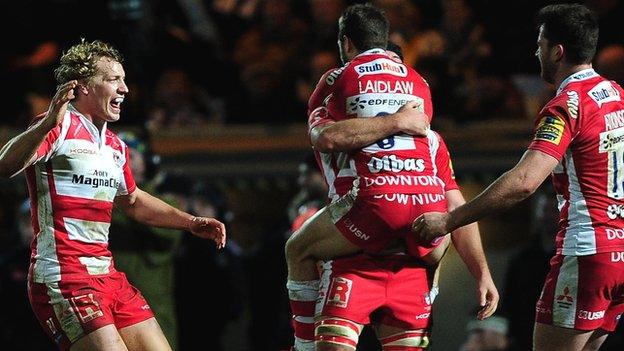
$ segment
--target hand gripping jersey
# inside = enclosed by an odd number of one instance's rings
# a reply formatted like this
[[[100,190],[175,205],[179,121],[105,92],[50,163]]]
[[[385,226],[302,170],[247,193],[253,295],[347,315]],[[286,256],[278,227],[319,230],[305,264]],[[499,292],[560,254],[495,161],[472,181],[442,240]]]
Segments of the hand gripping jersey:
[[[444,144],[436,133],[430,132],[427,137],[415,137],[405,134],[394,135],[356,151],[348,153],[316,153],[329,186],[329,197],[333,200],[352,189],[355,178],[359,181],[359,195],[364,196],[395,193],[406,194],[444,194],[445,184],[441,179],[436,163],[436,157],[445,157],[448,166],[448,153]],[[431,117],[432,113],[431,98],[428,85],[414,70],[392,59],[381,49],[372,49],[358,55],[349,63],[341,68],[328,71],[321,79],[309,101],[309,129],[328,123],[353,118],[365,118],[392,114],[409,101],[416,100],[420,105],[420,109]]]
[[[562,82],[555,97],[541,111],[536,121],[534,141],[528,147],[548,154],[560,161],[553,173],[552,178],[559,201],[560,216],[559,227],[556,240],[558,254],[580,256],[606,252],[624,251],[624,103],[622,99],[622,88],[615,83],[599,76],[592,68],[575,73]]]
[[[104,127],[101,133],[93,123],[79,113],[70,105],[61,124],[49,132],[37,151],[37,162],[26,169],[26,174],[31,203],[32,223],[36,235],[31,246],[31,278],[34,282],[43,283],[59,281],[65,278],[81,278],[114,273],[111,254],[108,248],[108,231],[111,219],[114,196],[132,193],[136,188],[129,166],[129,155],[127,147],[115,134]]]

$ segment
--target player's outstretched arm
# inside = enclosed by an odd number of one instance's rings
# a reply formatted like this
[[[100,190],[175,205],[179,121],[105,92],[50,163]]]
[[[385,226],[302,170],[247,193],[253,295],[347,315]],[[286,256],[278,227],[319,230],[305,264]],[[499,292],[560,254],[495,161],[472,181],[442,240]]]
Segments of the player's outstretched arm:
[[[323,124],[313,128],[310,133],[312,145],[319,151],[324,153],[339,152],[346,152],[362,148],[388,136],[399,133],[405,133],[416,136],[426,136],[429,126],[429,119],[426,114],[418,110],[419,104],[414,101],[410,101],[393,114],[379,117],[354,118],[340,121],[333,123]]]
[[[529,149],[514,168],[505,173],[474,199],[468,203],[448,213],[431,212],[421,215],[414,221],[413,229],[422,240],[429,241],[463,226],[476,221],[495,211],[507,209],[531,195],[554,169],[558,163],[557,159],[543,152]]]
[[[492,278],[484,252],[477,223],[473,223],[457,229],[451,235],[452,242],[458,253],[477,283],[477,291],[479,302],[481,308],[478,313],[477,318],[482,319],[489,317],[496,311],[499,299],[499,294]],[[450,211],[460,206],[465,203],[464,197],[458,189],[446,192],[447,203]]]
[[[73,80],[58,87],[56,94],[53,98],[46,117],[42,119],[25,131],[7,142],[0,150],[0,176],[5,177],[12,177],[36,161],[36,150],[50,131],[60,124],[64,116],[70,101],[75,97],[73,89],[77,86],[77,81]]]
[[[149,225],[159,227],[175,229],[186,230],[197,236],[212,240],[216,243],[218,248],[224,247],[226,240],[226,230],[224,224],[214,218],[196,217],[183,211],[177,209],[161,200],[138,188],[134,192],[128,195],[115,197],[115,205],[122,209],[127,215],[140,222]]]

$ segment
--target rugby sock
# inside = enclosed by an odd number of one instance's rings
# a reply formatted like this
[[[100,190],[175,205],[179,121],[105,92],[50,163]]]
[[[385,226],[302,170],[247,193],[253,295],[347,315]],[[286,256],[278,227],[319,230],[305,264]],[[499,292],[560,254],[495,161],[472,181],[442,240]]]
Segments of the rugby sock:
[[[296,281],[288,280],[287,286],[292,314],[292,322],[295,338],[295,342],[294,347],[295,351],[314,351],[314,317],[316,300],[318,296],[319,280],[305,281]]]

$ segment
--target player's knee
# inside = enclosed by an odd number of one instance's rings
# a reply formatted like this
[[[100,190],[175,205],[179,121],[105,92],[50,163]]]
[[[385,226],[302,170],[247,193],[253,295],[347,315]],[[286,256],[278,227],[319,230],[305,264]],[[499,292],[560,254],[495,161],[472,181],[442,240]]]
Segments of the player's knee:
[[[414,330],[410,331],[405,331],[381,338],[380,339],[383,351],[387,351],[391,350],[395,351],[420,350],[425,350],[429,345],[429,337],[427,332],[422,330]]]
[[[356,323],[340,318],[326,318],[316,323],[315,328],[315,344],[317,350],[334,351],[352,351],[356,349],[361,329]]]

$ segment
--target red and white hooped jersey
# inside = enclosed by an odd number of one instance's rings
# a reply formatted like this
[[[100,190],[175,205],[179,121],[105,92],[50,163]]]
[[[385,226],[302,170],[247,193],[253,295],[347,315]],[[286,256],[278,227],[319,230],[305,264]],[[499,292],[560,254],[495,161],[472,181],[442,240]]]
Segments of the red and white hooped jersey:
[[[388,115],[395,112],[403,105],[410,101],[419,101],[421,111],[429,116],[433,114],[430,91],[426,81],[413,69],[389,57],[383,49],[371,49],[360,54],[343,67],[326,72],[321,78],[308,103],[308,117],[309,130],[323,124],[354,118],[362,118]],[[392,193],[413,194],[445,194],[445,182],[439,177],[436,161],[440,154],[448,158],[446,147],[437,133],[430,131],[427,137],[415,137],[405,134],[396,134],[353,152],[317,153],[317,157],[329,187],[329,198],[333,200],[349,191],[353,186],[354,180],[358,179],[359,195],[364,196]]]
[[[112,215],[113,201],[117,195],[125,195],[133,192],[136,187],[129,165],[129,153],[126,145],[112,132],[107,129],[105,124],[101,131],[89,120],[83,116],[70,105],[61,124],[50,131],[36,152],[37,161],[26,169],[26,174],[30,197],[32,224],[36,234],[31,246],[31,280],[40,283],[54,282],[67,278],[78,278],[115,273],[111,253],[108,249],[108,233]]]
[[[543,152],[561,161],[552,173],[553,184],[558,195],[560,215],[559,227],[556,240],[558,253],[565,255],[579,256],[605,252],[624,251],[624,103],[621,98],[623,91],[619,85],[600,76],[592,68],[575,73],[564,80],[558,90],[556,95],[541,111],[536,121],[534,139],[528,148]]]

